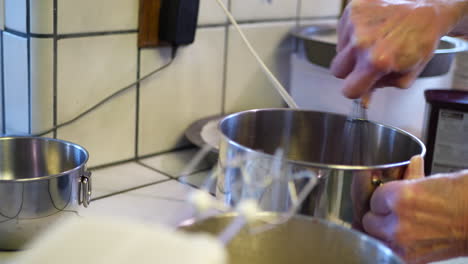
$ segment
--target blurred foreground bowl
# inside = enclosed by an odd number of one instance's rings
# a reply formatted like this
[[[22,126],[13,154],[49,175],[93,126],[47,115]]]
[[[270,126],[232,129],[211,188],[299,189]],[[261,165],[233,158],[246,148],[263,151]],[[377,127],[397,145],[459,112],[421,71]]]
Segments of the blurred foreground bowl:
[[[242,264],[246,263],[259,264],[300,264],[309,263],[334,264],[338,263],[361,264],[390,264],[405,263],[382,243],[363,234],[323,220],[300,216],[295,216],[286,223],[264,232],[253,235],[246,226],[228,245],[229,260],[231,264]],[[191,232],[206,232],[217,236],[229,225],[236,215],[232,214],[226,214],[201,221],[189,223],[181,229]],[[258,216],[258,220],[251,224],[252,226],[264,225],[266,220],[274,220],[276,215],[272,213],[263,213]]]

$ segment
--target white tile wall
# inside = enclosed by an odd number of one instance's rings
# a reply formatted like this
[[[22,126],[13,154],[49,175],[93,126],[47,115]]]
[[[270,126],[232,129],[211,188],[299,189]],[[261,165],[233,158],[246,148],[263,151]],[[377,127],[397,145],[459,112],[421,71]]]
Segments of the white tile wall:
[[[136,81],[137,55],[137,49],[136,45],[137,39],[137,34],[119,34],[117,35],[111,35],[77,38],[63,39],[58,42],[58,63],[57,67],[58,71],[58,95],[58,119],[60,123],[70,119],[119,89]]]
[[[53,124],[53,44],[53,40],[50,38],[31,38],[30,43],[31,69],[37,69],[31,71],[31,133],[37,133],[52,128]]]
[[[255,108],[281,107],[283,104],[282,100],[275,90],[271,83],[258,65],[241,40],[237,32],[231,27],[229,33],[226,93],[225,112],[228,113]],[[284,86],[288,88],[289,82],[289,57],[294,48],[292,39],[289,35],[290,30],[296,25],[290,21],[285,23],[270,23],[246,25],[241,27],[261,57]]]
[[[3,133],[3,92],[0,93],[0,133]],[[0,62],[2,61],[3,51],[3,33],[0,33]],[[0,90],[1,91],[3,90],[3,68],[3,64],[1,62],[0,64],[0,85],[2,85],[2,86],[0,86],[2,90]]]
[[[69,120],[119,89],[134,82],[136,78],[137,50],[136,45],[136,34],[121,34],[90,37],[63,39],[58,42],[57,89],[58,108],[57,113],[59,123]],[[90,152],[90,159],[89,166],[94,166],[132,158],[134,156],[135,142],[136,102],[136,93],[134,87],[132,90],[125,92],[82,119],[71,125],[59,130],[57,136],[82,145]]]
[[[136,30],[138,26],[138,13],[139,1],[135,0],[82,0],[78,1],[74,0],[60,0],[58,4],[58,33],[61,34],[69,33],[90,32],[126,30]]]
[[[136,93],[134,89],[116,97],[111,101],[74,123],[58,130],[57,137],[63,139],[79,144],[88,150],[90,157],[88,164],[91,167],[123,160],[131,159],[134,155],[135,131],[136,113],[135,109]]]
[[[92,196],[93,199],[114,193],[126,190],[140,186],[168,179],[168,177],[134,162],[130,162],[123,164],[91,171],[92,173],[92,185],[93,183]]]
[[[178,177],[182,172],[188,164],[197,153],[199,149],[190,149],[186,150],[176,151],[170,153],[164,154],[159,155],[141,160],[141,162],[145,164],[150,167],[154,168],[160,171],[168,174],[173,177]],[[210,162],[202,161],[193,170],[185,173],[190,173],[202,170],[206,170],[213,166]]]
[[[33,10],[33,12],[30,12],[30,29],[31,33],[44,34],[53,34],[53,8],[54,8],[53,4],[54,0],[28,0],[30,4],[30,10]],[[58,5],[61,6],[62,1],[58,1]],[[15,0],[21,2],[26,2],[23,0],[19,0],[21,1]]]
[[[341,0],[301,0],[301,14],[300,12],[301,17],[315,17],[338,16],[340,12],[341,6]]]
[[[4,0],[5,2],[5,26],[14,30],[22,32],[26,32],[26,1],[20,0]]]
[[[181,47],[175,60],[171,66],[140,84],[140,101],[136,104],[136,91],[128,91],[72,125],[59,129],[57,136],[84,145],[91,153],[90,167],[135,157],[135,137],[138,136],[138,154],[142,156],[170,150],[187,144],[182,134],[191,122],[207,116],[253,108],[283,106],[283,102],[273,89],[270,83],[246,49],[236,32],[230,27],[226,44],[225,16],[215,0],[201,0],[199,25],[220,25],[198,29],[195,43],[187,47]],[[171,48],[145,49],[141,51],[138,65],[137,33],[87,36],[86,33],[99,32],[137,30],[139,1],[117,0],[59,0],[57,7],[59,34],[79,33],[84,36],[70,36],[58,39],[56,56],[57,66],[57,116],[59,124],[69,120],[119,89],[135,81],[139,67],[141,77],[169,62],[171,54]],[[50,128],[53,124],[54,72],[53,38],[31,38],[30,46],[31,78],[31,100],[29,113],[26,39],[5,33],[5,68],[6,122],[10,133],[27,133],[30,125],[34,133]],[[230,3],[232,11],[238,19],[246,23],[243,27],[257,50],[285,86],[289,86],[289,54],[294,48],[287,32],[294,26],[298,8],[298,0],[223,0],[226,4]],[[30,25],[32,34],[53,34],[54,0],[0,0],[5,2],[5,27],[26,33],[26,3],[30,4]],[[302,17],[329,16],[339,8],[338,0],[302,0]],[[290,19],[288,22],[252,23],[256,21]],[[29,125],[29,114],[32,118]],[[138,129],[136,119],[138,113]]]
[[[340,21],[339,20],[338,18],[330,18],[320,19],[316,19],[312,18],[314,19],[301,19],[299,24],[300,26],[317,25],[325,24],[330,25],[336,24]]]
[[[231,0],[231,9],[236,19],[244,21],[267,19],[290,18],[295,18],[297,13],[298,0]]]
[[[5,11],[4,6],[5,0],[0,0],[0,30],[4,30],[5,22]]]
[[[6,132],[10,134],[24,134],[29,132],[29,110],[28,106],[29,102],[28,73],[28,68],[27,59],[28,55],[27,46],[27,40],[24,38],[16,36],[4,31],[3,36],[4,72],[5,106],[5,118]]]
[[[156,70],[160,68],[166,64],[171,60],[172,49],[169,47],[162,47],[155,49],[142,49],[140,56],[140,78],[141,78]]]
[[[198,22],[199,25],[216,24],[218,24],[226,22],[226,17],[224,13],[220,7],[218,5],[216,0],[200,0],[200,8]],[[228,6],[228,1],[224,0],[225,5]]]
[[[199,29],[195,43],[190,46],[179,49],[176,59],[171,66],[141,84],[139,135],[139,154],[144,155],[169,150],[181,145],[184,131],[190,123],[204,117],[220,113],[223,78],[224,38],[224,28],[217,28]],[[150,56],[155,58],[160,55],[151,54],[158,50],[143,50],[142,57]],[[150,71],[143,67],[142,72]]]

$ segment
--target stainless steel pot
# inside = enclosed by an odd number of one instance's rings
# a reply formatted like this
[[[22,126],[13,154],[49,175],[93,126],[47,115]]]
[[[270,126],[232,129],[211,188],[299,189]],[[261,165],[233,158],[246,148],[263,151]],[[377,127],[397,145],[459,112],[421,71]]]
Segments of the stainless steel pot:
[[[91,193],[91,174],[86,169],[86,163],[88,159],[88,152],[82,147],[72,143],[60,140],[36,137],[5,137],[0,139],[0,250],[15,250],[23,248],[25,244],[45,228],[62,217],[75,214],[80,203],[87,207],[90,201]]]
[[[252,263],[259,264],[282,264],[286,263],[293,264],[315,263],[328,264],[342,263],[353,264],[394,264],[405,263],[388,248],[378,241],[365,235],[322,220],[306,217],[296,216],[287,222],[263,233],[251,235],[246,227],[240,231],[228,245],[229,263],[236,264]],[[181,229],[192,232],[207,232],[214,235],[221,233],[232,221],[235,215],[222,215],[185,226]],[[275,216],[271,214],[262,214],[252,225],[262,225],[264,220],[273,220]]]
[[[222,136],[218,166],[219,172],[216,194],[228,204],[234,206],[242,199],[254,199],[259,202],[261,209],[268,211],[283,212],[291,208],[291,200],[289,182],[293,183],[299,193],[308,181],[304,178],[292,178],[291,175],[317,175],[318,183],[302,206],[301,213],[326,219],[348,226],[353,226],[359,229],[362,216],[368,211],[371,194],[380,184],[393,180],[401,179],[412,155],[425,155],[425,146],[419,139],[402,130],[369,121],[360,120],[366,131],[364,141],[366,148],[352,155],[363,155],[366,159],[354,159],[346,149],[350,144],[351,137],[348,127],[350,120],[345,116],[335,114],[302,110],[284,109],[261,109],[232,114],[221,121],[220,128]],[[271,173],[270,168],[277,166],[274,155],[278,148],[283,148],[286,159],[281,169],[281,181],[273,183],[268,181],[267,175]]]

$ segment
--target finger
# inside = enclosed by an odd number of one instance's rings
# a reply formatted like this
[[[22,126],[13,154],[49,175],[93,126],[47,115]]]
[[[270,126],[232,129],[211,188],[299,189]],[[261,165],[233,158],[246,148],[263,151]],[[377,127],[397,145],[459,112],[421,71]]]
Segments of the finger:
[[[425,67],[423,67],[416,70],[414,70],[402,75],[401,77],[395,80],[395,85],[392,85],[395,87],[404,89],[408,88],[414,83],[417,78],[421,73],[424,68]]]
[[[375,85],[375,88],[392,87],[397,87],[397,80],[398,80],[405,74],[394,72],[393,72],[384,76],[380,79],[379,79]]]
[[[396,232],[397,224],[398,224],[395,215],[388,215],[384,216],[375,214],[369,211],[363,218],[362,224],[364,229],[366,233],[374,237],[386,242],[394,240],[394,236]]]
[[[401,181],[392,181],[381,186],[376,189],[373,194],[370,201],[370,209],[373,213],[381,215],[387,215],[391,213],[394,209],[398,200],[399,194],[402,188],[403,184]]]
[[[423,156],[417,155],[413,157],[412,157],[408,166],[405,172],[404,179],[416,179],[423,178],[425,177],[424,168],[424,161],[422,157]]]
[[[361,104],[364,108],[368,109],[368,108],[370,104],[371,99],[373,91],[374,90],[370,90],[370,91],[363,95],[361,99]]]
[[[359,172],[352,178],[351,185],[350,195],[352,203],[353,211],[353,223],[355,227],[360,227],[363,216],[370,210],[369,206],[370,204],[369,202],[375,189],[375,187],[371,180],[373,176],[371,172]]]
[[[339,52],[342,51],[348,44],[350,40],[351,36],[352,27],[349,18],[349,13],[348,9],[345,9],[345,11],[342,16],[339,22],[337,30],[338,36],[338,41],[336,49],[338,53]]]
[[[374,88],[374,86],[379,79],[384,75],[382,72],[375,68],[367,62],[358,61],[357,66],[353,70],[346,78],[344,83],[343,92],[345,96],[351,99],[355,99],[362,96]],[[364,60],[363,57],[359,59]]]
[[[355,65],[355,53],[354,55],[355,50],[352,45],[348,45],[347,47],[337,54],[335,58],[333,59],[330,70],[331,70],[332,74],[339,78],[345,78],[352,72]]]

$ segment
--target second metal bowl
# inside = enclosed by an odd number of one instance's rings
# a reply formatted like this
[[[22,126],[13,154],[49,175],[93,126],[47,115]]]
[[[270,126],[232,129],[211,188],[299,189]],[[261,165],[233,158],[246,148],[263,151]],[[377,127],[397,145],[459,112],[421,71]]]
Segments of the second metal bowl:
[[[302,41],[307,59],[312,63],[327,68],[329,68],[332,61],[336,54],[337,33],[335,24],[320,24],[322,25],[305,26],[292,30],[292,35]],[[455,38],[446,36],[441,39],[438,48],[435,50],[433,58],[429,62],[419,77],[430,77],[442,75],[448,73],[451,67],[454,57],[456,53],[466,51],[468,47],[465,41]]]

